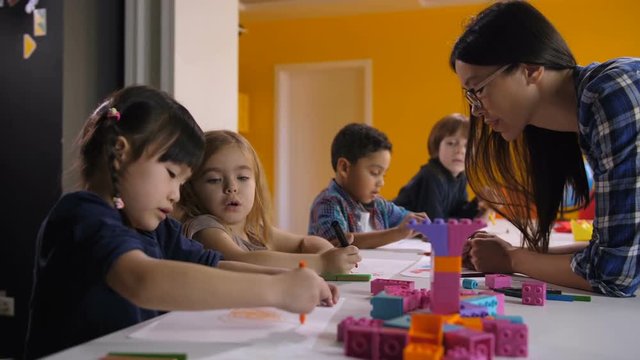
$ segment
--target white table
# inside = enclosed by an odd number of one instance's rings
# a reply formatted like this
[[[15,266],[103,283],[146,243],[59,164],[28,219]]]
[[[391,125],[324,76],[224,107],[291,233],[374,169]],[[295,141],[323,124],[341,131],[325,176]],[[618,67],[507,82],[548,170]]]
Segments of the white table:
[[[636,342],[640,342],[637,329],[640,324],[640,297],[622,299],[590,294],[593,302],[573,302],[547,301],[544,307],[522,305],[517,298],[505,297],[505,312],[509,315],[521,315],[529,328],[529,359],[640,359],[640,352]],[[130,334],[147,324],[141,323],[53,355],[48,359],[98,359],[110,352],[168,352],[187,353],[189,359],[286,359],[301,358],[305,360],[347,358],[342,353],[342,344],[335,341],[337,323],[347,316],[361,317],[368,316],[371,308],[369,301],[369,283],[354,282],[337,284],[345,301],[323,333],[311,349],[296,346],[295,334],[279,334],[260,342],[249,345],[211,343],[163,342],[146,341],[128,338]],[[375,259],[417,260],[419,256],[416,251],[408,250],[393,251],[385,250],[363,250],[363,257]],[[518,231],[502,221],[490,228],[511,243],[518,243]],[[570,234],[552,234],[552,246],[573,242]],[[417,287],[429,287],[428,279],[409,278],[398,275],[393,278],[415,280]],[[579,294],[585,292],[561,288],[568,293]]]

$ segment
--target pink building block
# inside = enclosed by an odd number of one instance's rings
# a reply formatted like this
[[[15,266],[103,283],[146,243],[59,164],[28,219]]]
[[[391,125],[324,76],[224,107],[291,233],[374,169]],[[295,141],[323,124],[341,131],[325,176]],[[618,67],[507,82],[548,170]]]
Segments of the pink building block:
[[[383,328],[385,327],[379,329],[378,334],[379,334],[379,338],[376,350],[373,355],[372,359],[397,360],[403,360],[403,352],[405,347],[408,343],[408,333],[405,329],[389,328]]]
[[[485,360],[489,359],[485,356],[483,356],[476,354],[470,354],[468,350],[463,347],[459,347],[459,346],[451,349],[447,349],[446,353],[443,360]]]
[[[493,289],[497,289],[511,287],[512,281],[511,276],[499,274],[489,274],[485,276],[485,285],[489,288]]]
[[[495,338],[495,352],[496,356],[525,357],[528,355],[528,328],[526,324],[518,323],[513,323],[507,320],[503,320],[483,319],[483,331],[494,334]]]
[[[371,294],[375,295],[384,290],[385,286],[406,286],[409,290],[413,290],[415,286],[414,281],[403,280],[385,279],[376,279],[370,282]]]
[[[469,219],[459,219],[461,220],[450,219],[448,226],[448,244],[449,256],[460,256],[465,242],[467,241],[468,237],[476,231],[487,226],[486,222],[480,219],[475,220],[473,221]]]
[[[361,318],[357,319],[350,316],[340,322],[337,327],[337,341],[341,343],[344,339],[344,335],[347,328],[351,326],[378,327],[382,327],[384,321],[377,319],[365,318]]]
[[[402,360],[403,351],[408,342],[408,331],[395,328],[390,328],[359,326],[351,326],[346,329],[344,343],[344,351],[347,356],[365,359],[380,360],[384,359],[387,360]]]
[[[534,281],[525,281],[522,286],[522,304],[531,305],[544,306],[546,298],[546,283],[542,282]]]
[[[365,326],[351,326],[346,329],[344,339],[344,352],[346,356],[364,359],[373,359],[374,350],[377,348],[379,338],[377,333],[379,329]]]
[[[444,335],[444,344],[446,349],[461,347],[465,348],[469,354],[475,354],[486,357],[488,359],[492,359],[494,352],[494,344],[495,338],[494,334],[471,330],[466,328],[458,331],[446,332]]]
[[[460,304],[460,298],[459,294],[460,284],[460,273],[434,272],[433,275],[433,280],[431,284],[431,291],[430,308],[433,313],[440,314],[451,314],[459,312]]]

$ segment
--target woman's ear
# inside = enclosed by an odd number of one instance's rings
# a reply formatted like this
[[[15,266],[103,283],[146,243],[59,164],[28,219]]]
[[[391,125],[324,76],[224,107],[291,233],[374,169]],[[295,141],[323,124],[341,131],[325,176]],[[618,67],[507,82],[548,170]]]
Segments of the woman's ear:
[[[533,84],[537,83],[541,80],[542,76],[544,73],[544,66],[531,64],[524,64],[524,68],[526,80],[527,84]]]
[[[336,173],[341,177],[345,179],[349,176],[348,175],[351,165],[350,162],[346,159],[342,157],[338,158],[336,169]]]
[[[114,167],[116,171],[119,171],[124,164],[129,160],[131,156],[130,151],[131,153],[131,148],[129,143],[127,139],[122,136],[117,136],[113,151],[115,152],[114,163]]]

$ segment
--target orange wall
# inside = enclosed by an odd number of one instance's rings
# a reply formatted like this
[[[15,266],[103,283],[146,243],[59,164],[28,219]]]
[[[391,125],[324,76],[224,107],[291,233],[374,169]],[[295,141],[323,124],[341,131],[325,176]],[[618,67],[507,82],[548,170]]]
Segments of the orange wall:
[[[373,124],[389,136],[394,146],[391,166],[382,193],[387,198],[395,197],[400,187],[407,182],[427,159],[426,140],[432,124],[445,114],[453,112],[468,112],[457,79],[448,66],[448,57],[452,45],[461,32],[465,21],[487,5],[479,5],[429,9],[399,13],[267,22],[242,23],[249,31],[240,37],[240,91],[250,97],[250,131],[245,133],[260,155],[273,188],[274,158],[274,66],[279,64],[367,59],[371,59],[373,64]],[[637,30],[637,16],[640,12],[640,0],[580,0],[541,0],[533,2],[556,26],[563,35],[580,63],[584,64],[619,56],[640,56],[640,41]],[[329,149],[325,150],[329,160]]]

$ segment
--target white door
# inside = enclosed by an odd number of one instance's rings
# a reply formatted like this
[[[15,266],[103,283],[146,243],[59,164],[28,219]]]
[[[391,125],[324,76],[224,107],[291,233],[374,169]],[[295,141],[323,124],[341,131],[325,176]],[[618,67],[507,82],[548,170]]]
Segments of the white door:
[[[309,212],[313,200],[318,193],[328,185],[334,174],[331,164],[330,147],[334,136],[344,125],[354,122],[362,122],[371,124],[371,62],[367,60],[357,61],[287,65],[276,66],[276,104],[275,135],[276,193],[274,199],[277,226],[297,234],[306,234],[308,226]]]

